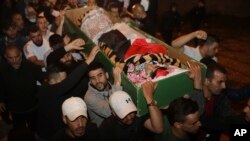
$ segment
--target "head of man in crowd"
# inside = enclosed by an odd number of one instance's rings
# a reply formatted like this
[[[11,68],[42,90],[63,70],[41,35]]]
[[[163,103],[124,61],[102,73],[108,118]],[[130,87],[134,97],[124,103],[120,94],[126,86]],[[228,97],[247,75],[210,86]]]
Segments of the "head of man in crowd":
[[[31,7],[33,6],[27,5],[25,8],[25,17],[28,21],[32,23],[36,23],[37,15],[37,10],[36,12],[35,8]]]
[[[201,125],[201,123],[199,119],[200,117],[198,106],[198,104],[194,101],[188,98],[181,97],[174,100],[170,103],[168,108],[167,111],[167,117],[172,128],[172,130],[174,130],[177,132],[173,132],[176,137],[178,137],[182,138],[188,134],[186,133],[196,133],[200,127]]]
[[[40,31],[40,32],[45,33],[47,32],[48,28],[48,24],[49,24],[47,20],[44,16],[38,16],[37,18],[37,22],[36,23]]]
[[[62,105],[63,121],[67,126],[67,128],[66,133],[70,135],[71,137],[75,138],[83,136],[85,133],[88,115],[87,117],[87,107],[84,101],[79,97],[72,97],[65,100]]]
[[[250,123],[250,99],[248,99],[247,103],[243,110],[243,111],[245,114],[245,120]]]
[[[56,50],[60,48],[65,46],[63,37],[57,34],[54,34],[50,36],[49,41],[50,47],[54,50]],[[65,64],[65,65],[70,67],[74,61],[73,57],[71,53],[72,52],[67,52],[60,60],[61,63]]]
[[[119,122],[125,125],[129,125],[132,124],[136,117],[137,108],[136,107],[132,100],[132,99],[126,92],[122,91],[116,91],[110,96],[109,101],[112,112],[112,113],[116,118]]]
[[[220,94],[222,90],[226,88],[226,82],[227,76],[226,78],[227,71],[220,65],[216,63],[214,64],[208,65],[207,68],[206,76],[204,86],[204,92],[207,92],[209,94],[218,95]]]
[[[62,82],[67,76],[66,70],[65,66],[61,63],[55,63],[57,64],[52,64],[48,65],[46,69],[47,69],[47,75],[48,83],[52,85],[52,84],[56,84]]]
[[[146,18],[147,15],[144,8],[141,4],[136,4],[132,6],[132,13],[135,19],[141,20],[142,19]]]
[[[208,35],[206,39],[207,40],[202,40],[201,43],[201,51],[203,55],[203,57],[213,57],[218,53],[219,43],[219,39],[214,35]]]
[[[111,2],[108,6],[108,10],[112,16],[117,17],[119,17],[120,13],[119,5],[117,3],[113,2]]]
[[[101,91],[105,91],[103,90],[109,89],[109,84],[108,82],[109,76],[108,72],[105,71],[104,66],[100,63],[93,63],[89,65],[88,70],[88,75],[90,83],[90,85],[96,89],[96,90]]]
[[[18,30],[20,30],[24,28],[25,27],[24,22],[24,21],[23,17],[21,13],[15,12],[17,13],[13,13],[12,16],[12,22],[17,26]]]
[[[35,25],[31,25],[29,28],[29,32],[28,30],[29,34],[29,37],[32,42],[37,46],[39,47],[42,46],[43,42],[43,38],[41,32],[40,32],[38,27]]]
[[[19,69],[21,65],[22,61],[22,53],[18,47],[14,46],[7,46],[5,49],[4,56],[8,64],[12,66],[15,69]]]
[[[14,40],[17,38],[18,32],[17,26],[15,24],[5,23],[3,27],[3,31],[5,34],[7,38],[7,40],[11,40],[9,41]]]

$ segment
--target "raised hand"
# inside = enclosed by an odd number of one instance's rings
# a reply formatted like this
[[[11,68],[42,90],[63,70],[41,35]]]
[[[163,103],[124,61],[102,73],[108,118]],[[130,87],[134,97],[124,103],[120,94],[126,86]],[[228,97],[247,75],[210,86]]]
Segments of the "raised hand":
[[[114,85],[120,86],[121,84],[121,74],[122,70],[118,67],[120,66],[117,66],[113,68],[113,73],[114,81]]]
[[[100,50],[98,46],[95,46],[91,51],[89,55],[85,58],[88,58],[84,61],[88,64],[90,64],[95,58],[97,54]]]
[[[207,33],[205,31],[201,30],[197,30],[196,32],[195,30],[195,34],[196,38],[206,40],[207,38]]]
[[[148,81],[142,84],[142,86],[143,93],[145,100],[146,98],[147,103],[153,102],[151,101],[154,100],[153,95],[155,90],[157,86],[157,84],[151,81]]]

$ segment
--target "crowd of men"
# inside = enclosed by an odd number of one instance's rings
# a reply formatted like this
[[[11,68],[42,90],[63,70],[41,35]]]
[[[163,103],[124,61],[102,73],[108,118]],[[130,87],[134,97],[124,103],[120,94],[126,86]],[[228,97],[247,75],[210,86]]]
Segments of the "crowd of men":
[[[157,0],[38,0],[2,0],[1,4],[0,23],[1,28],[0,45],[0,140],[17,141],[23,140],[28,141],[97,141],[101,140],[134,141],[157,140],[172,141],[205,140],[217,141],[223,133],[229,135],[229,128],[235,124],[250,125],[250,87],[246,86],[236,90],[226,87],[227,72],[219,63],[216,57],[219,46],[219,39],[215,35],[211,35],[202,30],[197,30],[168,42],[194,60],[204,63],[207,67],[205,78],[202,82],[201,67],[187,62],[189,71],[188,77],[193,80],[195,90],[186,97],[180,97],[171,101],[167,109],[159,109],[154,98],[154,93],[157,88],[157,83],[149,81],[142,84],[142,91],[149,113],[138,117],[136,103],[123,88],[121,75],[122,71],[119,67],[114,67],[111,73],[107,72],[107,68],[100,62],[94,61],[100,50],[98,46],[93,47],[88,54],[83,52],[85,41],[79,38],[74,40],[63,34],[62,28],[64,16],[62,11],[87,6],[99,6],[105,8],[113,18],[126,23],[131,22],[142,30],[152,35],[156,33],[155,24]],[[235,111],[230,105],[230,101],[237,101],[240,100],[249,100],[241,111]],[[194,39],[201,40],[196,48],[186,45]],[[113,82],[109,79],[112,74]],[[246,113],[241,116],[241,112]]]

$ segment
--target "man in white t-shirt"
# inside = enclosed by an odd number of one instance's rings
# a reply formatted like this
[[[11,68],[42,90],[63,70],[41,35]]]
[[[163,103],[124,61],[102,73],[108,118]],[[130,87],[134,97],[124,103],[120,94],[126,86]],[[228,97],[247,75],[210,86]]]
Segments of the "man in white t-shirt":
[[[206,31],[198,30],[182,36],[172,41],[172,46],[176,48],[179,48],[183,53],[192,58],[198,61],[199,61],[203,58],[205,58],[210,57],[216,61],[217,61],[217,58],[214,56],[218,53],[219,41],[216,36],[212,35],[207,35]],[[187,46],[186,44],[193,39],[196,39],[194,38],[200,39],[202,40],[201,44],[195,48],[193,47]]]
[[[42,36],[41,32],[40,32],[38,27],[34,25],[29,28],[29,35],[30,41],[28,41],[24,47],[24,53],[27,60],[36,65],[43,67],[45,66],[44,63],[44,54],[49,50],[50,50],[49,42],[45,39]]]

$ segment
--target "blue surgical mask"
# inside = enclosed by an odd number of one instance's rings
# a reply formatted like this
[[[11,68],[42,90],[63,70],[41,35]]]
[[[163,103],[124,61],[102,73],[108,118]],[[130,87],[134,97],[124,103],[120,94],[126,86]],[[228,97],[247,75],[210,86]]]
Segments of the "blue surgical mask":
[[[31,21],[29,22],[36,23],[36,18],[33,18],[28,20]]]

